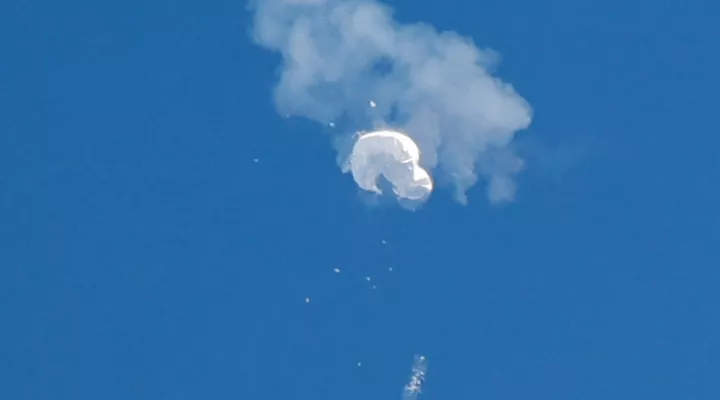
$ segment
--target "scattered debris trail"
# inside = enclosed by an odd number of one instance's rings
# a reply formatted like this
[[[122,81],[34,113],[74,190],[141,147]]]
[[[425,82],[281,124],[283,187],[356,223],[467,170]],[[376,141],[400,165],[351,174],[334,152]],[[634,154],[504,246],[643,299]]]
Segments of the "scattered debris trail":
[[[422,390],[422,385],[424,381],[427,369],[427,360],[425,356],[419,355],[415,355],[410,380],[403,388],[403,393],[402,400],[416,400]]]

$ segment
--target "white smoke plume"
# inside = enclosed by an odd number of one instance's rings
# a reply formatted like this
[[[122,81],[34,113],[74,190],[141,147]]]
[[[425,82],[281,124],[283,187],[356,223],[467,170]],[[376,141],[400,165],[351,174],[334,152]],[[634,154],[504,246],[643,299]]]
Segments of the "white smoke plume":
[[[487,72],[496,58],[495,53],[482,51],[469,39],[452,32],[440,32],[426,24],[400,24],[394,20],[390,8],[374,0],[253,0],[254,14],[253,37],[258,45],[281,54],[283,58],[281,74],[273,96],[279,114],[305,117],[326,124],[343,119],[368,124],[381,119],[384,126],[404,132],[416,142],[422,154],[420,165],[455,186],[457,199],[464,204],[467,191],[481,176],[488,180],[488,198],[493,202],[512,200],[516,189],[514,177],[522,168],[522,162],[508,146],[517,132],[528,127],[532,117],[530,105],[509,86]],[[377,106],[370,111],[366,105],[372,99]],[[348,154],[341,154],[341,162]]]

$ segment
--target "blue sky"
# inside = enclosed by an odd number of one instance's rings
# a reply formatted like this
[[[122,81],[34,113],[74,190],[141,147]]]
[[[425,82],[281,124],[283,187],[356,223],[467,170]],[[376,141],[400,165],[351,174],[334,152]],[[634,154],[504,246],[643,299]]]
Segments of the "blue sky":
[[[535,110],[533,124],[516,139],[528,168],[519,176],[516,202],[499,207],[487,204],[482,183],[471,190],[467,207],[454,203],[450,191],[440,189],[418,213],[394,207],[369,208],[362,202],[351,178],[338,170],[329,136],[313,121],[279,118],[270,99],[280,59],[248,41],[250,17],[243,2],[136,1],[113,3],[75,1],[4,2],[0,12],[0,399],[399,399],[415,352],[428,356],[429,368],[423,399],[717,399],[720,395],[720,268],[720,198],[715,115],[720,64],[717,2],[623,1],[392,1],[398,21],[421,21],[468,36],[503,55],[496,75],[513,85]]]

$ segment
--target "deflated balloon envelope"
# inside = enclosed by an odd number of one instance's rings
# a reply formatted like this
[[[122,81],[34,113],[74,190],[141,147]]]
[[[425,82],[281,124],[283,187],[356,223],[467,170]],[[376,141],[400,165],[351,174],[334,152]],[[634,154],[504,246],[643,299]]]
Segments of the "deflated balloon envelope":
[[[378,179],[383,175],[393,186],[393,191],[398,198],[413,200],[424,200],[433,191],[433,184],[428,172],[419,165],[420,155],[419,148],[413,140],[403,133],[387,130],[368,133],[360,136],[353,146],[352,152],[347,161],[346,168],[350,170],[356,182],[362,189],[380,194],[382,192],[378,187]]]

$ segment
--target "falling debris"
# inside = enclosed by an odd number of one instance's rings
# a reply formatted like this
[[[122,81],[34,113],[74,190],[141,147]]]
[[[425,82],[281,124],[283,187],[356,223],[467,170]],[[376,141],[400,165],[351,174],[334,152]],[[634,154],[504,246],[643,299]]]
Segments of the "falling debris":
[[[383,239],[381,242],[383,243],[381,244],[387,245],[387,241]]]
[[[370,101],[369,102],[370,107],[374,108],[378,105],[373,101],[372,100]]]
[[[393,267],[388,267],[388,271],[391,272],[393,271]]]
[[[384,194],[378,185],[381,176],[392,184],[392,191],[398,200],[404,199],[405,203],[418,205],[426,200],[433,190],[433,181],[427,170],[420,165],[421,154],[418,145],[411,137],[402,132],[389,130],[379,130],[363,134],[355,141],[350,154],[343,165],[343,172],[351,172],[356,183],[363,190],[380,195]]]
[[[327,125],[329,125],[329,127],[333,128],[335,127],[335,123],[333,122],[331,122]]]
[[[373,284],[372,289],[377,289],[377,287],[378,286],[374,285]]]
[[[371,280],[371,278],[369,277],[365,277],[366,281],[370,282]]]
[[[259,163],[259,158],[254,158],[252,161],[255,163]]]
[[[334,270],[332,270],[336,273],[340,273],[341,272],[339,268],[334,268]]]
[[[427,359],[421,355],[415,355],[410,380],[404,387],[402,399],[405,400],[416,400],[421,391],[427,369]]]
[[[308,303],[308,305],[311,301],[310,297],[306,297],[305,299],[305,303]]]
[[[356,366],[357,364],[357,367],[361,367],[362,365],[362,363],[361,362],[357,362]]]

